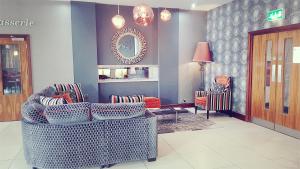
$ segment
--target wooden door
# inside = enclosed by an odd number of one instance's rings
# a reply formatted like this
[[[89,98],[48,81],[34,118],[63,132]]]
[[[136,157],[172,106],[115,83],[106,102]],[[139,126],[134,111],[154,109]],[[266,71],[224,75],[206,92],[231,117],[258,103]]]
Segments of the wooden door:
[[[300,131],[300,114],[299,116],[300,110],[300,89],[299,91],[300,83],[300,74],[299,63],[294,63],[293,60],[295,56],[293,51],[295,47],[300,47],[300,30],[295,30],[297,31],[293,31],[283,32],[279,33],[278,44],[278,55],[277,76],[276,99],[277,97],[276,106],[276,118],[275,123],[278,125],[293,129],[296,129]]]
[[[21,109],[21,105],[32,93],[31,66],[29,54],[29,38],[16,38],[0,36],[0,121],[7,121],[20,120],[21,116],[20,113]]]
[[[252,91],[251,108],[252,120],[255,119],[264,120],[270,124],[274,124],[273,129],[281,131],[288,131],[282,128],[286,128],[300,131],[300,63],[295,62],[294,59],[298,57],[294,51],[295,48],[300,47],[300,30],[293,31],[289,31],[259,35],[254,36],[253,44]],[[270,126],[269,124],[264,126]]]
[[[252,91],[251,110],[252,118],[260,119],[274,123],[275,122],[276,100],[276,75],[277,53],[277,49],[278,33],[271,33],[273,34],[258,35],[254,37],[253,50],[253,60],[252,83]]]

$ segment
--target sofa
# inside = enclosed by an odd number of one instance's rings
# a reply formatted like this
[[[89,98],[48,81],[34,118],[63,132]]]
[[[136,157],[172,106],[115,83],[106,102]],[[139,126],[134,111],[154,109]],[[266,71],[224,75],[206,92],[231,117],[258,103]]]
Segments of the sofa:
[[[111,104],[82,102],[76,103],[46,106],[40,103],[39,98],[51,96],[55,93],[48,88],[40,92],[32,95],[22,106],[22,132],[25,158],[27,163],[34,168],[43,169],[66,169],[96,167],[108,167],[114,164],[137,160],[142,160],[155,161],[157,156],[157,118],[151,113],[145,110],[145,103],[129,103]]]

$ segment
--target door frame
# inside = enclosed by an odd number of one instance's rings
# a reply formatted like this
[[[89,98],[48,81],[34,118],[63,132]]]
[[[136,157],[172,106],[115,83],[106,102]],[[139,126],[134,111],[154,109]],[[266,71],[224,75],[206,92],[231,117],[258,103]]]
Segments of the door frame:
[[[249,32],[248,33],[248,55],[247,74],[247,84],[246,103],[246,120],[247,122],[251,122],[252,117],[251,110],[251,105],[252,95],[251,97],[252,89],[252,78],[253,60],[253,47],[254,37],[255,35],[259,35],[273,33],[283,32],[287,31],[291,31],[295,30],[300,29],[300,23],[298,24],[294,24],[285,26],[269,28],[270,29],[265,29]]]

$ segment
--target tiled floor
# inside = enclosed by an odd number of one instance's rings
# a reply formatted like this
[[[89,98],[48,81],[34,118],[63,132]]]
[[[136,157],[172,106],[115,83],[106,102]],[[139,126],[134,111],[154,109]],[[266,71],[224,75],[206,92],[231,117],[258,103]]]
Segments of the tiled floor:
[[[158,158],[156,162],[149,163],[145,161],[133,162],[113,166],[111,169],[300,169],[300,140],[295,139],[250,123],[247,123],[233,118],[225,117],[212,117],[211,120],[217,123],[206,130],[187,132],[181,132],[159,135],[158,139]],[[31,168],[26,165],[23,155],[20,126],[20,122],[11,122],[9,123],[0,123],[0,169],[26,169]]]

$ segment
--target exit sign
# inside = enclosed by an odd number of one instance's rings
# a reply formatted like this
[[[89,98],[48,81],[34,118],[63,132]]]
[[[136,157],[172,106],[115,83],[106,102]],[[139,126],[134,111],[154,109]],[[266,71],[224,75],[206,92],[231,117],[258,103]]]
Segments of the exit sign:
[[[270,11],[267,13],[267,21],[276,21],[285,19],[285,10],[283,9],[278,9]]]

